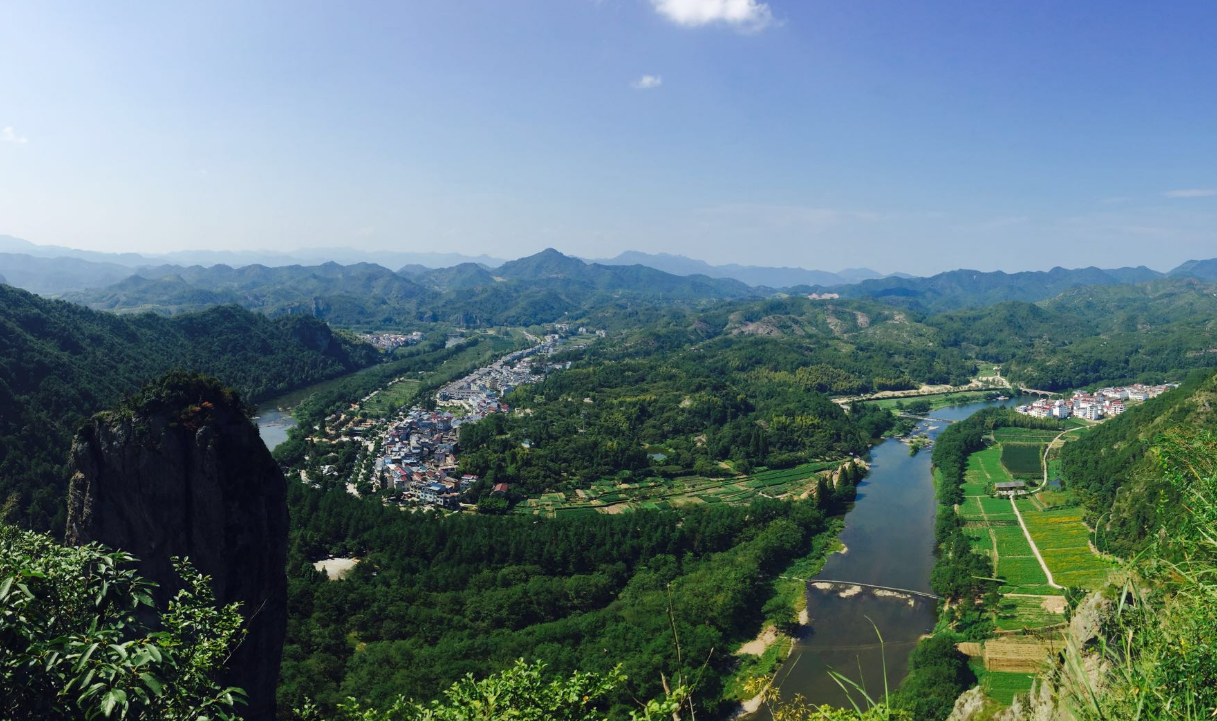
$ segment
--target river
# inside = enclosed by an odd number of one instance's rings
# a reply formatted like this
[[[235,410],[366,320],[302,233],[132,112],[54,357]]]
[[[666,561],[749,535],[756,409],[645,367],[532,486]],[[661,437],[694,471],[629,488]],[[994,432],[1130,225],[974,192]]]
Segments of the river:
[[[864,686],[875,701],[883,699],[885,666],[888,685],[893,691],[906,674],[908,655],[922,635],[931,631],[936,621],[936,600],[904,593],[900,596],[859,586],[820,587],[807,583],[807,608],[810,619],[776,678],[781,697],[787,699],[799,694],[816,704],[849,706],[849,698],[828,672],[835,671]],[[930,593],[930,576],[933,563],[935,504],[929,447],[912,457],[904,443],[890,438],[871,450],[871,471],[858,488],[857,501],[846,517],[846,524],[840,538],[847,551],[831,556],[816,579],[847,581]],[[960,421],[985,407],[1015,404],[1015,401],[974,403],[932,411],[931,417]],[[936,438],[947,424],[924,420],[915,431]],[[753,718],[770,719],[768,711],[763,708]],[[855,689],[853,699],[864,705]],[[876,628],[884,641],[881,648]]]
[[[268,449],[273,451],[277,446],[287,440],[288,431],[297,424],[291,412],[297,405],[312,395],[341,383],[349,378],[380,369],[381,365],[373,365],[347,374],[298,389],[259,404],[257,408],[255,420],[262,438]]]

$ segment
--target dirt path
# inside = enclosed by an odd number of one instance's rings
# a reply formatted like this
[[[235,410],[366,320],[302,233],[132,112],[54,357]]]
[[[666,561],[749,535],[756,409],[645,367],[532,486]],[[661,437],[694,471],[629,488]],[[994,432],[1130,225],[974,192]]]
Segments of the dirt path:
[[[1041,489],[1047,485],[1048,479],[1048,455],[1054,444],[1062,438],[1067,433],[1084,428],[1088,428],[1091,426],[1079,426],[1077,427],[1064,430],[1045,446],[1045,450],[1042,459],[1043,480],[1041,485]]]
[[[1011,497],[1010,501],[1015,514],[1036,558],[1045,574],[1048,586],[1058,589],[1064,589],[1064,587],[1059,585],[1055,582],[1052,574],[1040,552],[1028,529],[1013,497]]]

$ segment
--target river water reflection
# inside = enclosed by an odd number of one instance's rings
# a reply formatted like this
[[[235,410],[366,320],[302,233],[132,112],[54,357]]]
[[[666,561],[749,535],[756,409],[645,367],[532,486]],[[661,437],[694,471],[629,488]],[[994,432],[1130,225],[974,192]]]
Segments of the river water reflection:
[[[876,701],[883,697],[885,664],[888,684],[893,690],[906,674],[908,655],[922,635],[931,631],[935,623],[936,600],[858,586],[817,584],[807,585],[807,602],[810,626],[805,628],[776,679],[782,698],[800,694],[816,704],[848,705],[847,695],[828,673],[834,670],[863,685]],[[847,552],[831,556],[816,579],[852,582],[930,593],[935,507],[930,448],[910,457],[907,445],[891,438],[871,450],[871,472],[858,487],[858,496],[840,538]],[[1016,401],[975,403],[932,411],[932,417],[960,421],[985,407],[1016,404]],[[915,431],[935,438],[948,424],[924,420]],[[754,718],[769,719],[769,713],[763,708]],[[881,649],[876,627],[884,642]]]

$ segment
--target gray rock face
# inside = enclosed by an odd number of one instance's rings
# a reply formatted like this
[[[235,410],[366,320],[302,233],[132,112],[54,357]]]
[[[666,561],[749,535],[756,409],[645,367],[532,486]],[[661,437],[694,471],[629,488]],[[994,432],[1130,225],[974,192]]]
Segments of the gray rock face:
[[[245,689],[249,702],[242,714],[248,719],[273,719],[275,694],[286,627],[286,574],[287,515],[284,478],[235,395],[223,390],[218,383],[181,375],[185,387],[171,389],[144,405],[97,417],[79,433],[71,451],[75,472],[70,484],[67,541],[76,545],[95,541],[128,551],[140,559],[140,573],[158,585],[156,601],[163,608],[179,587],[170,557],[187,557],[200,572],[209,576],[219,603],[240,602],[249,633],[231,659],[224,683]]]

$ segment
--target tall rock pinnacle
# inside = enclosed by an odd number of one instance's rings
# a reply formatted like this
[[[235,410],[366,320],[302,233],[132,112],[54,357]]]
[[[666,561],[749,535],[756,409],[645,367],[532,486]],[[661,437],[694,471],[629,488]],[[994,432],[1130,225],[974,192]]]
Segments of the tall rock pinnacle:
[[[230,661],[224,683],[245,689],[249,702],[242,715],[251,720],[273,719],[275,693],[286,626],[286,587],[285,564],[288,522],[284,479],[235,393],[212,379],[176,371],[149,386],[118,410],[97,416],[81,430],[71,448],[75,473],[70,483],[67,541],[76,545],[95,541],[130,552],[140,560],[140,573],[158,584],[156,604],[163,609],[179,587],[170,559],[175,556],[187,557],[201,573],[207,574],[219,603],[240,602],[249,633]]]

